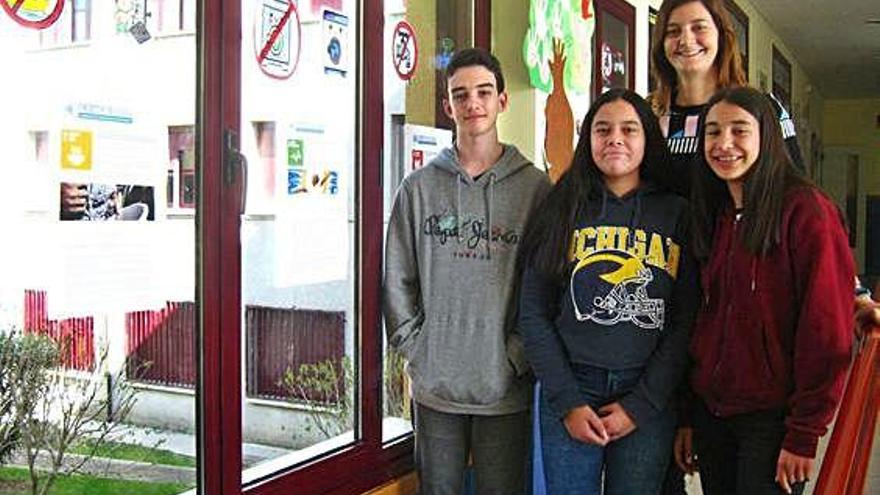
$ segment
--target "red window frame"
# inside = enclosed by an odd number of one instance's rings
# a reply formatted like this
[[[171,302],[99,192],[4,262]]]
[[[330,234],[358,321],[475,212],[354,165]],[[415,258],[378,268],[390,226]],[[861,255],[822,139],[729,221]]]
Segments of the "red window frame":
[[[356,200],[358,212],[356,266],[361,267],[356,285],[357,353],[354,365],[359,372],[358,400],[360,413],[355,425],[357,439],[353,444],[302,466],[296,466],[247,487],[241,487],[241,404],[243,396],[241,373],[242,367],[240,205],[242,183],[239,175],[231,182],[224,177],[224,144],[229,129],[240,136],[241,48],[241,0],[203,0],[198,4],[200,26],[197,31],[198,71],[196,176],[198,187],[196,218],[199,245],[197,289],[199,312],[199,387],[197,391],[198,460],[200,492],[213,495],[250,494],[256,495],[361,493],[412,470],[412,437],[387,444],[382,443],[381,423],[382,344],[380,302],[383,224],[382,152],[384,127],[383,62],[383,29],[366,29],[362,26],[384,26],[384,7],[382,1],[362,0],[359,5],[358,116],[358,186]]]

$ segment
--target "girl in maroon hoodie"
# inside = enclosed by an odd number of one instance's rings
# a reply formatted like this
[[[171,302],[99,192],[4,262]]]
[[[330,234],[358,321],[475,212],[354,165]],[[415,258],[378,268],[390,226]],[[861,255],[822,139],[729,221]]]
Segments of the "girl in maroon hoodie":
[[[687,472],[695,469],[692,447],[698,457],[702,486],[706,495],[801,493],[812,471],[818,437],[824,434],[838,404],[850,360],[854,265],[837,206],[794,167],[788,157],[775,113],[765,97],[754,89],[741,87],[720,91],[709,102],[692,196],[695,253],[702,264],[703,302],[689,348],[694,362],[689,384],[696,395],[691,428],[681,429],[676,444],[676,459]]]

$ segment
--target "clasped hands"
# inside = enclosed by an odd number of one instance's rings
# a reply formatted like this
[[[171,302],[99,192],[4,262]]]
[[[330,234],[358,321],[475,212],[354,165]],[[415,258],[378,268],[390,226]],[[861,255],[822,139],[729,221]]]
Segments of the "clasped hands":
[[[564,424],[571,437],[582,442],[604,446],[627,435],[636,429],[636,425],[618,401],[598,408],[598,413],[587,405],[578,406],[570,410],[564,418]]]

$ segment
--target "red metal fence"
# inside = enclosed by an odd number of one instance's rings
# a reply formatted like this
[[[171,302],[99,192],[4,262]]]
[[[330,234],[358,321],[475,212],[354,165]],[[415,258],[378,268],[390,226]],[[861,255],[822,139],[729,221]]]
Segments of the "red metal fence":
[[[46,291],[26,290],[24,300],[24,329],[26,333],[46,335],[59,345],[62,353],[62,362],[65,367],[80,370],[89,371],[93,370],[95,365],[94,329],[94,321],[91,316],[65,319],[49,319],[47,309],[47,298]]]
[[[297,371],[302,364],[333,363],[340,387],[344,387],[343,376],[348,370],[343,369],[345,312],[256,306],[246,306],[246,314],[247,392],[249,396],[271,399],[283,399],[294,397],[325,401],[324,395],[314,393],[296,394],[282,386],[281,381],[288,369]],[[162,310],[129,312],[125,317],[126,345],[126,371],[129,378],[137,381],[175,387],[194,388],[196,380],[196,312],[194,302],[168,302]],[[63,345],[65,366],[82,370],[93,370],[95,365],[94,320],[90,317],[49,320],[47,314],[47,297],[45,291],[25,290],[24,326],[27,332],[46,334]]]
[[[157,311],[139,311],[126,313],[127,359],[127,374],[130,379],[148,383],[187,388],[194,388],[196,379],[195,306],[194,302],[167,302],[164,309]]]
[[[312,364],[330,361],[335,366],[340,388],[344,387],[342,362],[344,353],[345,312],[277,308],[257,306],[247,306],[246,311],[247,339],[247,392],[249,396],[273,399],[284,399],[295,395],[280,384],[281,380],[287,370],[298,371],[300,364]],[[314,400],[326,400],[321,394],[307,392],[303,398]]]

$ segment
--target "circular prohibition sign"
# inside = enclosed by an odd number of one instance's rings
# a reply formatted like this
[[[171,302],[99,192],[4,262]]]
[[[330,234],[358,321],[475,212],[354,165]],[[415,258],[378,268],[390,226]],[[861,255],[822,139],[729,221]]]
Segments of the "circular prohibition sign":
[[[261,19],[256,19],[254,25],[255,51],[256,58],[261,70],[268,76],[277,79],[287,79],[295,72],[300,58],[301,36],[300,17],[295,3],[291,0],[271,0],[263,2],[264,16],[270,11],[282,15],[275,21],[271,17],[262,19],[263,22],[269,21],[272,25],[265,35],[265,39],[261,39],[260,32]],[[291,34],[292,29],[296,32]]]
[[[63,10],[65,0],[54,0],[54,5],[52,5],[52,0],[45,1],[31,0],[0,0],[0,5],[7,14],[17,23],[25,27],[39,30],[48,28],[58,20]]]
[[[414,30],[411,24],[402,20],[395,27],[392,37],[392,56],[394,68],[400,78],[406,81],[410,79],[414,76],[418,62],[418,45]]]

